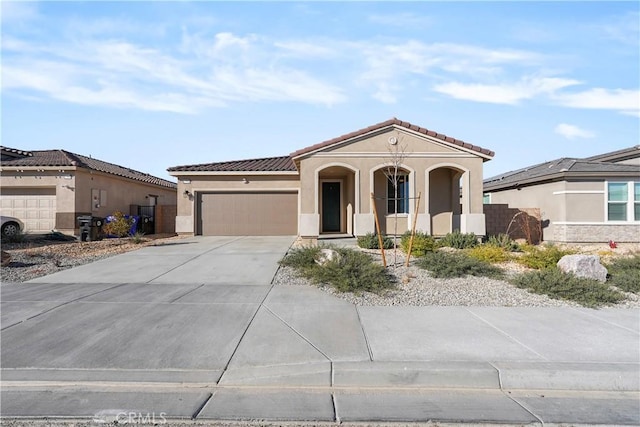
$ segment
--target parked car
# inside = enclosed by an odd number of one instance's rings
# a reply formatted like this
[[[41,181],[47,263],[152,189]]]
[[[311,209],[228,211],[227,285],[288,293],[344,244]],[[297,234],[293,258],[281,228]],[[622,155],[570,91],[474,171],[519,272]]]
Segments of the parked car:
[[[1,237],[12,237],[24,231],[24,223],[17,218],[8,216],[0,216],[1,222]]]

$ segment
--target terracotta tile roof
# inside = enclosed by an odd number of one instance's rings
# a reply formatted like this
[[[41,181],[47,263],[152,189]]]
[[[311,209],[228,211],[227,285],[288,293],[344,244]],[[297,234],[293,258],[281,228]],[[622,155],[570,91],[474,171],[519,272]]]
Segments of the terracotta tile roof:
[[[168,172],[260,172],[298,172],[290,156],[281,156],[275,157],[230,161],[202,164],[179,166],[169,168]]]
[[[176,184],[170,181],[159,178],[145,173],[96,159],[77,154],[64,150],[47,150],[25,151],[0,146],[0,150],[2,153],[2,166],[21,167],[78,167],[102,172],[150,184],[168,188],[177,188]]]
[[[391,119],[335,138],[292,152],[290,157],[294,158],[331,146],[368,133],[390,127],[395,125],[401,127],[438,139],[442,141],[468,149],[489,157],[493,157],[495,153],[493,151],[477,146],[465,142],[412,124],[408,122],[400,120],[396,118]]]
[[[484,191],[488,192],[492,191],[501,190],[527,185],[532,185],[540,182],[580,175],[594,176],[598,179],[610,176],[640,176],[640,166],[593,161],[587,159],[567,158],[561,158],[555,160],[508,172],[487,179],[483,181],[484,186]]]

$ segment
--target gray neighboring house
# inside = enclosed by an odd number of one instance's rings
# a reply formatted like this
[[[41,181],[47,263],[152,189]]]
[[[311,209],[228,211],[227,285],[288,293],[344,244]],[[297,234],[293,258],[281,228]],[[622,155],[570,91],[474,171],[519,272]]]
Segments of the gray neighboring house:
[[[563,158],[503,174],[484,180],[484,203],[507,204],[511,207],[537,208],[541,210],[543,225],[543,240],[554,242],[607,242],[611,240],[618,242],[640,242],[640,144],[632,147],[587,158]]]

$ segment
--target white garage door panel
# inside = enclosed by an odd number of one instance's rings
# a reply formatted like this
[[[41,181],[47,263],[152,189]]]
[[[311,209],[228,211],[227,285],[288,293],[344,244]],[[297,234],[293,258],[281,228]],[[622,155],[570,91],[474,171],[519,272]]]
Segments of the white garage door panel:
[[[55,229],[56,205],[56,195],[2,195],[2,199],[0,211],[2,215],[11,216],[16,217],[25,223],[25,232],[47,232]]]

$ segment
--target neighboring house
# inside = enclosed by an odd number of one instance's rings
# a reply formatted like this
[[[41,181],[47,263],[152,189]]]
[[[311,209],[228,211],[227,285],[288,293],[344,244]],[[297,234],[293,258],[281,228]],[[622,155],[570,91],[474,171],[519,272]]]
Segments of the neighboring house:
[[[485,225],[482,201],[483,162],[493,158],[493,152],[394,118],[390,120],[296,151],[288,156],[172,167],[167,170],[178,179],[178,212],[176,220],[176,232],[200,235],[296,235],[312,240],[321,235],[361,235],[375,231],[374,211],[371,196],[373,192],[382,232],[392,233],[397,212],[399,233],[408,230],[414,219],[417,196],[422,193],[416,223],[419,230],[436,235],[443,235],[454,230],[485,235]],[[396,150],[402,154],[397,192],[385,175]]]
[[[640,242],[640,145],[583,159],[563,158],[499,175],[484,181],[485,203],[507,204],[511,207],[539,208],[543,218],[543,240],[558,242],[607,242],[611,240],[622,242]]]
[[[0,147],[1,154],[0,209],[1,214],[17,217],[25,223],[25,232],[48,232],[54,229],[66,233],[77,233],[77,215],[90,215],[104,217],[118,211],[129,214],[133,205],[142,205],[147,206],[176,204],[176,184],[172,182],[120,166],[63,150],[49,150],[27,151],[4,147]]]

